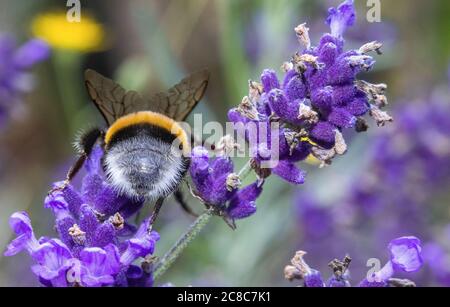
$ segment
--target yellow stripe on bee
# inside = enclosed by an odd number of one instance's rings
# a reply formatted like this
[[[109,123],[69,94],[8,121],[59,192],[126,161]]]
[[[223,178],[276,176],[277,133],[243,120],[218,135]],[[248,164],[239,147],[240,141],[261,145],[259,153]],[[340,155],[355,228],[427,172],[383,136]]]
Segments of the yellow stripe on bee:
[[[320,165],[321,163],[322,162],[311,154],[303,161],[307,163],[307,164],[314,165]],[[308,137],[302,137],[301,140],[303,142],[307,142],[312,145],[314,146],[318,146],[318,144],[314,142]]]
[[[186,133],[182,127],[178,123],[172,119],[162,114],[149,111],[142,111],[126,115],[116,120],[108,129],[106,133],[104,141],[106,145],[108,145],[116,133],[123,129],[134,125],[143,124],[150,124],[161,128],[167,131],[176,137],[180,141],[183,146],[183,152],[185,153],[189,152],[190,148],[190,144],[188,141]]]
[[[307,142],[312,145],[314,146],[318,146],[318,144],[314,142],[308,137],[301,137],[301,139],[299,139],[303,142]]]

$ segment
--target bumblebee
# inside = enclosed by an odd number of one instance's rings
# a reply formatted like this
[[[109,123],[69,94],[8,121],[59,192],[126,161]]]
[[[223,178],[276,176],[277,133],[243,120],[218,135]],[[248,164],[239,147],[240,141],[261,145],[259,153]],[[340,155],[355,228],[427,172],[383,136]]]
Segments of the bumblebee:
[[[77,143],[80,154],[78,159],[68,173],[63,185],[55,190],[62,190],[67,186],[81,168],[95,145],[99,141],[104,150],[102,165],[108,182],[117,190],[118,194],[125,195],[131,198],[139,198],[149,200],[157,200],[150,224],[153,223],[166,197],[174,192],[176,192],[190,165],[190,139],[182,126],[178,123],[184,120],[203,97],[209,81],[209,72],[205,70],[193,74],[187,77],[167,91],[156,94],[149,98],[145,98],[135,91],[127,91],[114,81],[103,76],[93,70],[87,69],[85,73],[85,84],[90,97],[106,121],[108,129],[93,128],[82,135]],[[178,200],[181,201],[180,195],[176,194]]]

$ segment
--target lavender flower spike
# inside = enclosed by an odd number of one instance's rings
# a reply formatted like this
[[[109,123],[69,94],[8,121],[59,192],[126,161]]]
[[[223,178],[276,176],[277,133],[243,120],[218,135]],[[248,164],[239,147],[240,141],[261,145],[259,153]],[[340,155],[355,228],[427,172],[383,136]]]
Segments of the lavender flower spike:
[[[89,287],[110,286],[150,286],[152,282],[151,271],[135,265],[136,261],[153,254],[156,242],[159,238],[159,234],[149,228],[149,219],[145,220],[137,230],[134,225],[128,224],[126,220],[139,210],[144,202],[140,200],[131,200],[119,195],[115,191],[106,181],[100,165],[103,152],[97,145],[92,152],[86,164],[87,173],[83,180],[81,191],[77,191],[74,187],[70,186],[63,190],[54,193],[45,199],[45,207],[50,208],[55,216],[55,226],[60,238],[46,238],[36,239],[28,215],[23,212],[14,213],[10,219],[10,225],[18,237],[9,244],[5,252],[5,256],[12,256],[23,250],[27,251],[35,262],[32,269],[43,285],[57,287],[73,286],[78,285]],[[141,265],[148,268],[148,261],[141,260]]]
[[[195,147],[192,151],[190,173],[197,195],[208,206],[212,206],[232,220],[247,218],[256,212],[256,200],[262,192],[262,182],[256,182],[244,188],[240,188],[241,183],[238,175],[234,171],[234,165],[231,159],[226,156],[221,156],[211,159],[208,156],[208,151],[202,147]]]
[[[370,115],[380,127],[393,120],[387,113],[380,109],[388,105],[385,94],[387,86],[383,84],[371,84],[357,78],[360,73],[371,70],[376,63],[370,52],[380,53],[381,43],[373,42],[365,44],[360,48],[352,50],[345,50],[343,34],[347,28],[355,23],[356,15],[352,0],[346,0],[337,8],[330,8],[327,21],[331,32],[323,35],[317,46],[312,46],[306,25],[302,24],[294,29],[301,45],[300,51],[293,55],[290,61],[281,65],[285,76],[279,79],[275,71],[266,68],[262,73],[261,82],[249,81],[249,93],[236,108],[229,111],[229,120],[236,124],[243,124],[246,128],[244,136],[252,148],[253,168],[257,174],[261,174],[260,169],[263,161],[273,161],[273,155],[264,160],[264,153],[269,152],[275,147],[271,140],[274,135],[279,135],[279,153],[277,163],[269,167],[264,174],[275,174],[287,181],[296,184],[302,184],[304,180],[304,173],[296,167],[295,163],[305,160],[310,154],[322,162],[322,166],[330,164],[336,156],[345,154],[347,150],[343,132],[347,129],[353,129],[360,133],[368,129],[364,115]],[[254,123],[259,127],[264,127],[267,133],[257,138],[251,136],[256,133],[250,129]],[[275,121],[279,125],[279,129],[271,127]],[[264,129],[258,127],[257,133]]]

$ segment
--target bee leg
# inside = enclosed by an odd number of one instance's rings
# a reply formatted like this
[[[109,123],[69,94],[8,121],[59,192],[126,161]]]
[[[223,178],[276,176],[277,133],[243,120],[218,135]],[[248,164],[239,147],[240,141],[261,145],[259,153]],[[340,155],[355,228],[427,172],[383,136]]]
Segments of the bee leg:
[[[182,193],[181,190],[176,190],[174,193],[174,197],[175,199],[180,205],[183,210],[190,215],[194,217],[198,217],[199,215],[192,211],[192,210],[185,201]]]
[[[164,202],[164,198],[159,198],[156,202],[153,212],[150,218],[149,225],[149,230],[151,230],[152,226],[159,214],[161,208]]]
[[[54,188],[48,193],[50,195],[58,191],[63,191],[70,183],[82,167],[89,156],[91,152],[97,141],[104,133],[100,128],[94,128],[82,134],[76,142],[76,147],[80,153],[79,157],[73,166],[69,170],[64,181],[61,185]]]
[[[58,191],[63,191],[69,185],[71,181],[75,176],[84,164],[88,156],[84,153],[83,152],[72,167],[71,167],[66,176],[66,178],[61,185],[54,187],[50,192],[49,190],[48,195],[50,195]]]

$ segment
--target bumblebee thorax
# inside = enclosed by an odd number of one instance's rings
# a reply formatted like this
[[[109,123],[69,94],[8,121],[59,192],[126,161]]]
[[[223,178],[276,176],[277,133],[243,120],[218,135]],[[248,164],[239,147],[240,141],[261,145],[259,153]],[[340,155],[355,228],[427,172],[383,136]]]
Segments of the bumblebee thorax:
[[[189,148],[184,130],[176,130],[175,122],[163,121],[167,119],[163,116],[158,118],[163,119],[155,123],[155,117],[161,115],[151,112],[140,112],[123,117],[116,121],[108,130],[105,137],[105,148],[104,167],[108,180],[120,193],[133,197],[142,197],[154,199],[166,196],[175,191],[186,172],[189,166],[189,159],[185,157],[179,149],[179,144],[184,149]],[[168,128],[169,123],[176,133],[172,133]]]

